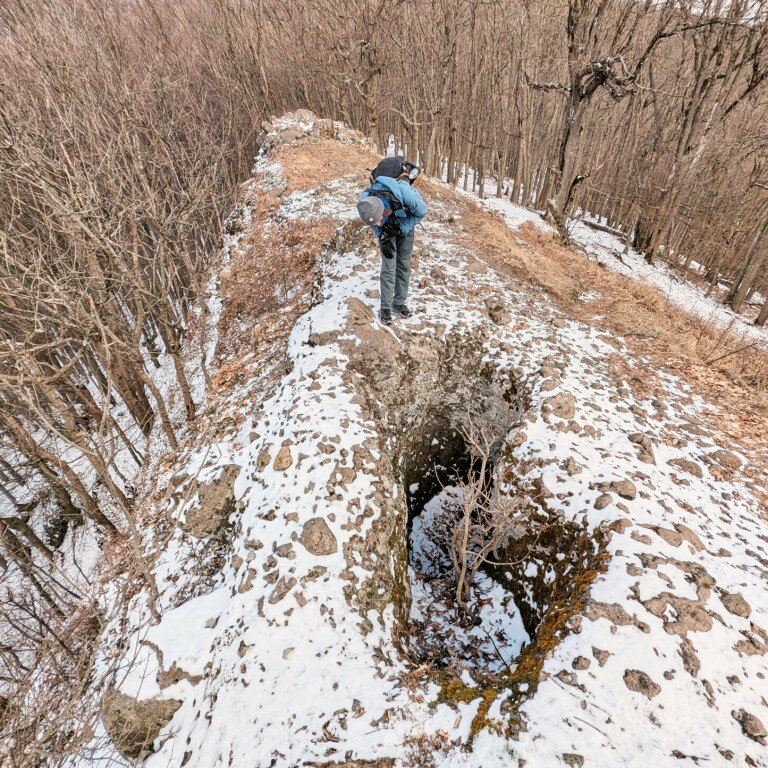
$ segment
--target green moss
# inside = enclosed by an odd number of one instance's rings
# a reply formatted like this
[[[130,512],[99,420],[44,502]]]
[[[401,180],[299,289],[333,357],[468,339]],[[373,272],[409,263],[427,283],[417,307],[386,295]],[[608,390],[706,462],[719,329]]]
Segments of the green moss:
[[[468,686],[458,678],[441,670],[433,670],[431,674],[432,681],[440,685],[440,691],[437,698],[436,703],[444,703],[455,708],[460,703],[468,704],[479,698],[481,699],[477,712],[472,721],[467,745],[470,749],[477,734],[482,730],[490,725],[487,718],[490,707],[499,695],[499,690],[493,687],[479,689]]]
[[[459,703],[470,703],[478,698],[482,699],[471,725],[467,746],[471,748],[477,734],[483,729],[498,730],[498,723],[488,719],[488,713],[495,700],[501,696],[507,696],[508,707],[505,713],[504,732],[509,736],[520,724],[519,708],[537,689],[545,660],[558,646],[569,633],[568,621],[572,617],[582,613],[592,584],[597,576],[606,569],[609,556],[598,539],[598,551],[584,558],[584,569],[568,575],[567,583],[562,579],[558,579],[559,584],[555,588],[556,595],[549,602],[549,606],[538,625],[532,642],[523,651],[514,670],[500,676],[497,684],[483,688],[473,688],[443,670],[433,670],[430,674],[430,680],[441,687],[435,703],[445,703],[454,707]],[[577,543],[586,546],[586,533],[577,538]]]

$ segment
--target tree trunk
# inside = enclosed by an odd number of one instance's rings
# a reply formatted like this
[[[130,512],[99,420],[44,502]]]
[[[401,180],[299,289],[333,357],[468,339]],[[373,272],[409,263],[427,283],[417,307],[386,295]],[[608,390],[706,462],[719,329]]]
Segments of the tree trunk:
[[[758,316],[755,321],[755,325],[761,327],[765,325],[766,321],[768,321],[768,295],[765,300]]]
[[[739,280],[735,281],[726,299],[732,309],[736,312],[740,311],[746,296],[755,279],[766,260],[765,254],[760,252],[759,248],[761,240],[768,230],[768,208],[764,212],[762,222],[753,237],[744,258],[745,267]]]

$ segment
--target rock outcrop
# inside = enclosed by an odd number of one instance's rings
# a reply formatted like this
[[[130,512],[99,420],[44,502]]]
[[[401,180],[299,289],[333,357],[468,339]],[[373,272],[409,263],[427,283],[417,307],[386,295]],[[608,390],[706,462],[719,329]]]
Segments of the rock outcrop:
[[[152,752],[153,743],[181,705],[182,701],[166,699],[139,700],[112,689],[105,694],[101,703],[101,716],[108,734],[113,743],[122,756],[130,760],[140,760]]]
[[[240,467],[236,465],[227,465],[222,467],[217,477],[203,484],[197,485],[197,499],[186,511],[186,517],[182,527],[191,535],[197,538],[206,538],[216,533],[225,525],[229,516],[234,510],[235,504],[234,483],[240,473]]]

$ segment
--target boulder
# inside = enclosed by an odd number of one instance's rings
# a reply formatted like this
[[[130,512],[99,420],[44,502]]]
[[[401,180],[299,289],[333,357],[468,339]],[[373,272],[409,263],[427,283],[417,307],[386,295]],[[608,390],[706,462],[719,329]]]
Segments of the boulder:
[[[237,465],[225,465],[217,478],[198,487],[198,499],[196,504],[186,511],[185,521],[181,527],[192,536],[196,538],[205,538],[215,533],[226,523],[229,516],[235,509],[234,483],[242,469]]]
[[[433,282],[440,283],[446,283],[447,277],[445,272],[440,266],[436,265],[431,268],[430,272],[430,276]]]
[[[315,555],[322,556],[333,554],[338,550],[338,544],[336,538],[323,518],[316,517],[309,520],[304,524],[299,541],[309,552]]]
[[[327,119],[318,119],[314,121],[312,128],[312,133],[323,138],[333,138],[335,130],[333,120]]]
[[[755,716],[743,709],[731,711],[732,717],[741,725],[742,731],[747,737],[765,746],[768,733],[762,722]]]
[[[486,300],[486,309],[489,317],[496,325],[503,325],[509,323],[511,319],[509,312],[504,302],[499,297],[492,297]]]
[[[269,598],[269,604],[275,604],[280,602],[297,583],[297,579],[291,576],[289,577],[282,576],[277,583]]]
[[[724,467],[730,469],[738,469],[742,463],[741,459],[733,452],[725,449],[719,449],[710,454],[711,458],[715,460],[719,464]]]
[[[656,696],[661,690],[660,686],[653,681],[646,673],[638,670],[626,670],[623,679],[628,689],[640,693],[650,699]]]
[[[594,503],[594,508],[598,510],[604,509],[611,504],[613,497],[608,493],[603,493],[599,496],[598,496]]]
[[[637,490],[635,485],[631,480],[624,480],[614,481],[610,483],[610,488],[621,497],[628,500],[634,500],[637,496]]]
[[[293,463],[293,459],[290,451],[290,447],[286,445],[283,445],[278,452],[273,463],[273,468],[277,471],[286,471]]]
[[[153,742],[168,723],[181,705],[182,701],[171,699],[152,699],[142,701],[121,693],[115,689],[111,689],[103,696],[101,704],[101,716],[106,730],[116,749],[127,759],[133,761],[138,760],[151,754]]]
[[[685,472],[695,476],[695,477],[702,478],[703,474],[702,468],[696,463],[687,459],[681,458],[672,459],[667,462],[670,465],[675,466]]]
[[[551,413],[555,416],[566,420],[570,420],[574,419],[576,414],[575,399],[572,395],[565,393],[561,393],[548,398],[544,401],[544,405],[548,407]]]
[[[629,435],[629,440],[638,447],[638,458],[641,462],[651,464],[656,464],[652,440],[649,436],[643,433],[637,432]]]
[[[285,144],[289,144],[298,140],[302,138],[306,135],[304,131],[300,129],[296,128],[291,128],[280,133],[281,142]]]
[[[751,613],[751,608],[748,602],[738,593],[731,593],[723,591],[720,595],[721,602],[729,612],[735,615],[747,619]]]

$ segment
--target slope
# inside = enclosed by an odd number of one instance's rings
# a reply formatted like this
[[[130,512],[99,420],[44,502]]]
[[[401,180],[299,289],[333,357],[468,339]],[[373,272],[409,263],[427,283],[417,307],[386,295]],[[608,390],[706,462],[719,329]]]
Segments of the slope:
[[[663,351],[611,331],[619,315],[595,320],[594,306],[610,300],[630,303],[634,288],[534,229],[512,230],[498,217],[440,184],[424,183],[431,214],[417,234],[412,318],[385,329],[375,321],[379,258],[371,238],[355,220],[354,200],[373,156],[361,135],[300,111],[273,122],[239,209],[227,223],[221,291],[219,370],[195,436],[159,469],[154,495],[145,502],[144,537],[162,594],[161,623],[148,623],[144,591],[134,595],[125,620],[105,632],[104,663],[116,642],[126,646],[125,663],[103,705],[104,724],[80,764],[145,757],[147,766],[509,766],[686,764],[767,765],[765,683],[768,620],[765,440],[746,426],[765,424],[754,408],[707,400],[717,371],[691,377],[697,387],[658,364]],[[473,596],[488,643],[427,588],[417,572],[419,545],[441,546],[439,531],[426,535],[445,491],[435,480],[435,464],[466,472],[466,421],[487,416],[495,429],[494,474],[498,496],[513,500],[514,527]],[[170,701],[140,744],[141,729],[127,723],[145,701]],[[436,636],[452,652],[435,653]]]

